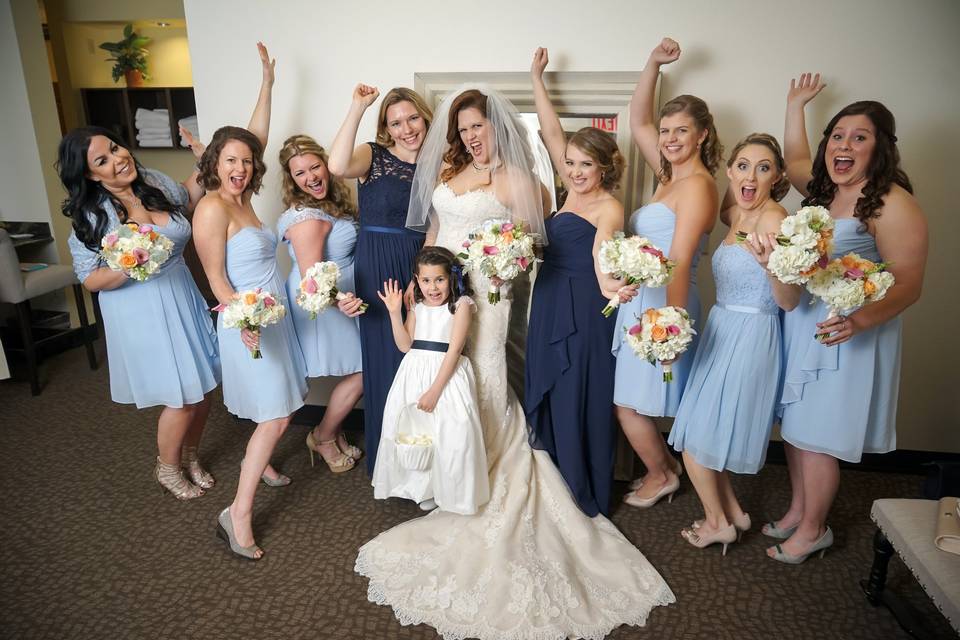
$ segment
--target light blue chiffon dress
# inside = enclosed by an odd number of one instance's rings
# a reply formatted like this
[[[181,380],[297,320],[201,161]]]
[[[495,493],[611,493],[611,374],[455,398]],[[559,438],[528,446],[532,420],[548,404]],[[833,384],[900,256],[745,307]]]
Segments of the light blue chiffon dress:
[[[611,352],[616,356],[614,404],[634,409],[638,414],[655,417],[675,416],[697,347],[698,335],[672,368],[674,380],[670,383],[664,383],[661,364],[652,365],[634,354],[624,340],[626,330],[635,324],[646,309],[666,306],[666,287],[656,288],[640,287],[637,296],[627,304],[620,304]],[[645,206],[633,213],[628,225],[632,235],[644,236],[665,253],[669,254],[676,223],[676,214],[668,207],[658,201]],[[707,240],[705,235],[693,257],[686,309],[694,322],[694,327],[699,333],[700,301],[696,283],[696,272],[701,252]]]
[[[333,304],[311,321],[309,313],[294,302],[301,279],[301,271],[292,245],[285,237],[287,230],[303,221],[318,220],[329,222],[332,226],[323,247],[323,260],[335,262],[341,271],[337,286],[340,292],[355,292],[354,273],[354,250],[357,239],[357,228],[352,218],[337,218],[315,208],[289,208],[278,220],[277,235],[287,246],[292,266],[286,285],[286,294],[291,303],[289,310],[296,330],[296,334],[303,356],[308,377],[343,376],[358,372],[362,370],[359,326],[357,318],[348,318]]]
[[[217,349],[217,338],[206,302],[201,295],[183,258],[183,251],[191,236],[191,226],[186,217],[170,215],[166,226],[150,225],[175,244],[171,256],[149,280],[139,282],[131,279],[118,288],[98,292],[106,340],[111,396],[116,403],[135,404],[138,408],[161,406],[178,408],[199,402],[220,383],[220,361]],[[72,232],[67,242],[72,254],[74,271],[82,283],[94,271],[107,265],[96,252],[89,249]],[[189,200],[186,188],[158,171],[143,170],[146,182],[160,189],[172,204],[185,207]],[[120,220],[111,201],[107,198],[100,204],[110,217],[106,232],[120,225]]]
[[[287,299],[284,283],[279,274],[276,256],[277,241],[273,232],[267,227],[244,227],[226,242],[226,273],[231,286],[239,293],[259,288],[272,293],[287,308],[287,314],[280,322],[262,328],[260,338],[261,358],[255,360],[240,338],[240,329],[224,327],[222,313],[218,319],[217,327],[223,371],[223,395],[226,408],[235,415],[258,423],[289,416],[303,405],[307,390],[305,366],[290,315],[292,301]]]
[[[778,399],[782,357],[781,320],[766,271],[742,246],[721,243],[713,255],[712,262],[718,301],[710,310],[668,442],[679,452],[686,451],[701,465],[719,471],[756,474],[764,463]]]
[[[859,462],[863,453],[884,453],[896,449],[895,424],[899,391],[902,322],[899,316],[857,335],[840,345],[826,346],[815,340],[816,323],[826,319],[827,309],[821,301],[811,305],[809,293],[804,293],[797,308],[784,316],[785,368],[784,386],[781,398],[781,432],[783,439],[800,449],[827,454],[849,462]],[[856,251],[861,257],[874,261],[881,261],[874,237],[867,232],[856,218],[835,219],[834,258]]]

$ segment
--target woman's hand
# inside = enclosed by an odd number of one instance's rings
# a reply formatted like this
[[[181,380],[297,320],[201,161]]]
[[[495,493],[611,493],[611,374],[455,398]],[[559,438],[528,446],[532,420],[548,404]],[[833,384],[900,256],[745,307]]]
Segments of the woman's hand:
[[[625,284],[616,291],[621,305],[629,302],[638,295],[639,284]]]
[[[263,77],[263,84],[267,86],[273,86],[275,77],[274,72],[276,61],[275,59],[271,60],[266,47],[262,42],[258,42],[257,46],[261,61]]]
[[[770,255],[777,246],[776,234],[771,232],[765,233],[748,233],[742,245],[755,258],[758,263],[766,269]]]
[[[379,96],[378,88],[361,83],[358,83],[354,89],[352,96],[352,101],[353,105],[365,110],[375,102]]]
[[[501,287],[505,282],[504,280],[496,276],[492,276],[490,280],[491,285],[497,288]]]
[[[259,349],[260,337],[259,331],[255,331],[245,328],[240,330],[240,336],[243,343],[251,352]]]
[[[788,92],[787,99],[788,106],[796,106],[803,107],[820,93],[826,84],[821,82],[821,78],[820,74],[803,73],[798,79],[791,79],[790,88]]]
[[[383,283],[383,292],[378,291],[377,295],[384,303],[389,313],[400,313],[403,302],[403,294],[397,281],[390,279]]]
[[[206,147],[205,144],[195,139],[190,131],[183,126],[179,126],[179,132],[198,161],[200,159]]]
[[[821,339],[821,343],[827,346],[831,346],[840,344],[849,340],[855,335],[865,329],[857,319],[857,314],[848,316],[842,315],[838,315],[822,322],[817,323],[818,330],[818,334],[827,336]]]
[[[530,71],[534,80],[541,79],[545,69],[549,62],[547,49],[543,47],[538,47],[534,53]]]
[[[431,413],[435,409],[441,394],[441,390],[437,390],[431,387],[419,398],[417,408],[425,412]]]
[[[404,306],[409,310],[415,306],[416,302],[414,292],[414,281],[411,279],[404,292],[403,299]]]
[[[659,66],[669,64],[679,59],[681,52],[680,46],[678,42],[666,36],[658,46],[654,48],[649,57],[649,60]]]
[[[360,315],[363,313],[360,309],[363,304],[363,300],[355,296],[355,294],[351,292],[347,292],[342,299],[338,300],[338,309],[347,316],[352,318]]]

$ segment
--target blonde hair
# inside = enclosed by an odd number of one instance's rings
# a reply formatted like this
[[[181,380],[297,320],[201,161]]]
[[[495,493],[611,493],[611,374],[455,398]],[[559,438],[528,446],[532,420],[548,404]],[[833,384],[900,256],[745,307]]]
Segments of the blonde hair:
[[[408,88],[402,87],[397,87],[390,90],[384,97],[381,103],[377,123],[376,143],[384,147],[392,147],[395,143],[389,133],[387,119],[387,111],[391,106],[404,101],[412,103],[419,114],[424,121],[428,130],[433,118],[432,110],[418,93]]]
[[[739,153],[746,147],[752,145],[763,146],[772,152],[779,177],[776,183],[771,186],[771,198],[778,203],[790,190],[790,184],[785,171],[785,161],[778,141],[771,135],[764,133],[751,133],[735,145],[727,161],[727,167],[731,167]]]
[[[685,94],[676,97],[666,103],[662,108],[659,115],[661,119],[669,115],[684,113],[692,118],[696,126],[700,132],[706,131],[707,135],[699,149],[701,161],[710,173],[714,176],[721,163],[722,159],[723,147],[719,140],[715,127],[713,117],[706,103],[701,99],[695,96]],[[672,167],[661,152],[660,157],[661,167],[658,178],[661,183],[668,183],[672,176]]]
[[[611,192],[617,189],[625,168],[625,161],[613,137],[607,133],[595,127],[584,127],[577,131],[568,142],[594,160],[602,173],[601,186],[606,192]]]
[[[327,197],[320,200],[305,192],[297,185],[290,171],[289,164],[292,158],[309,154],[317,156],[325,166],[329,164],[326,151],[310,136],[299,134],[290,137],[285,140],[279,154],[279,159],[282,169],[282,201],[286,207],[321,209],[328,214],[335,217],[356,217],[357,210],[352,201],[350,192],[343,180],[328,173],[328,184]]]

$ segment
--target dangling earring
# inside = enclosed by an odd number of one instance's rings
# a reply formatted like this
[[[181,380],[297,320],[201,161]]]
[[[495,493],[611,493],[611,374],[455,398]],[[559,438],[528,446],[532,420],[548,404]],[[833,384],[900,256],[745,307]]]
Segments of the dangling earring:
[[[605,172],[601,172],[601,181],[605,179]]]

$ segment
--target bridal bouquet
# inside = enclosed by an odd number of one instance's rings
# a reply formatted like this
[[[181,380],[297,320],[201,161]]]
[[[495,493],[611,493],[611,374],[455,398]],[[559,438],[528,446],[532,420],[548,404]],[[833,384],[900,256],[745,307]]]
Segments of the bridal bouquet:
[[[229,303],[218,305],[212,309],[223,314],[223,325],[228,328],[247,329],[259,336],[261,328],[279,322],[286,314],[286,309],[273,294],[258,288],[257,289],[240,293]],[[260,349],[253,349],[250,354],[255,360],[262,357]]]
[[[688,348],[696,332],[693,328],[693,321],[682,307],[666,306],[658,309],[647,309],[639,319],[638,323],[626,329],[626,341],[636,354],[651,363],[674,360]],[[672,382],[673,378],[671,364],[662,364],[664,382]]]
[[[614,237],[601,243],[598,255],[599,267],[602,273],[611,274],[618,279],[624,278],[628,285],[639,284],[650,287],[662,287],[669,283],[675,263],[667,258],[662,251],[650,242],[647,238],[640,236],[625,237],[624,232],[616,232]],[[613,297],[602,311],[604,317],[610,317],[620,303],[618,297]]]
[[[893,274],[886,270],[887,263],[877,263],[862,258],[855,253],[850,253],[842,257],[835,259],[814,274],[807,283],[807,289],[814,297],[823,301],[828,309],[827,320],[869,303],[876,302],[883,299],[895,280]],[[829,334],[817,334],[817,339],[823,341]]]
[[[463,250],[457,256],[468,269],[474,269],[491,279],[488,300],[489,304],[495,304],[501,300],[500,290],[501,281],[510,281],[522,273],[532,264],[537,261],[534,250],[536,235],[525,231],[522,224],[500,219],[493,219],[484,222],[470,233],[462,244]]]
[[[122,225],[108,233],[102,238],[100,254],[110,269],[123,272],[129,277],[138,281],[146,281],[170,256],[175,244],[170,239],[154,230],[153,226],[131,222]]]
[[[347,298],[347,294],[338,291],[337,284],[340,277],[340,270],[337,263],[330,261],[316,263],[307,269],[305,276],[301,281],[295,301],[298,305],[310,314],[310,320],[316,319],[317,315],[336,301]],[[367,310],[368,303],[362,303],[360,307],[361,314]]]
[[[805,284],[815,272],[827,265],[833,246],[833,236],[834,222],[826,208],[819,206],[808,206],[802,208],[794,214],[786,217],[781,223],[780,233],[777,237],[777,245],[770,255],[767,267],[770,272],[785,284]],[[737,232],[737,240],[743,242],[747,237],[747,233]]]

